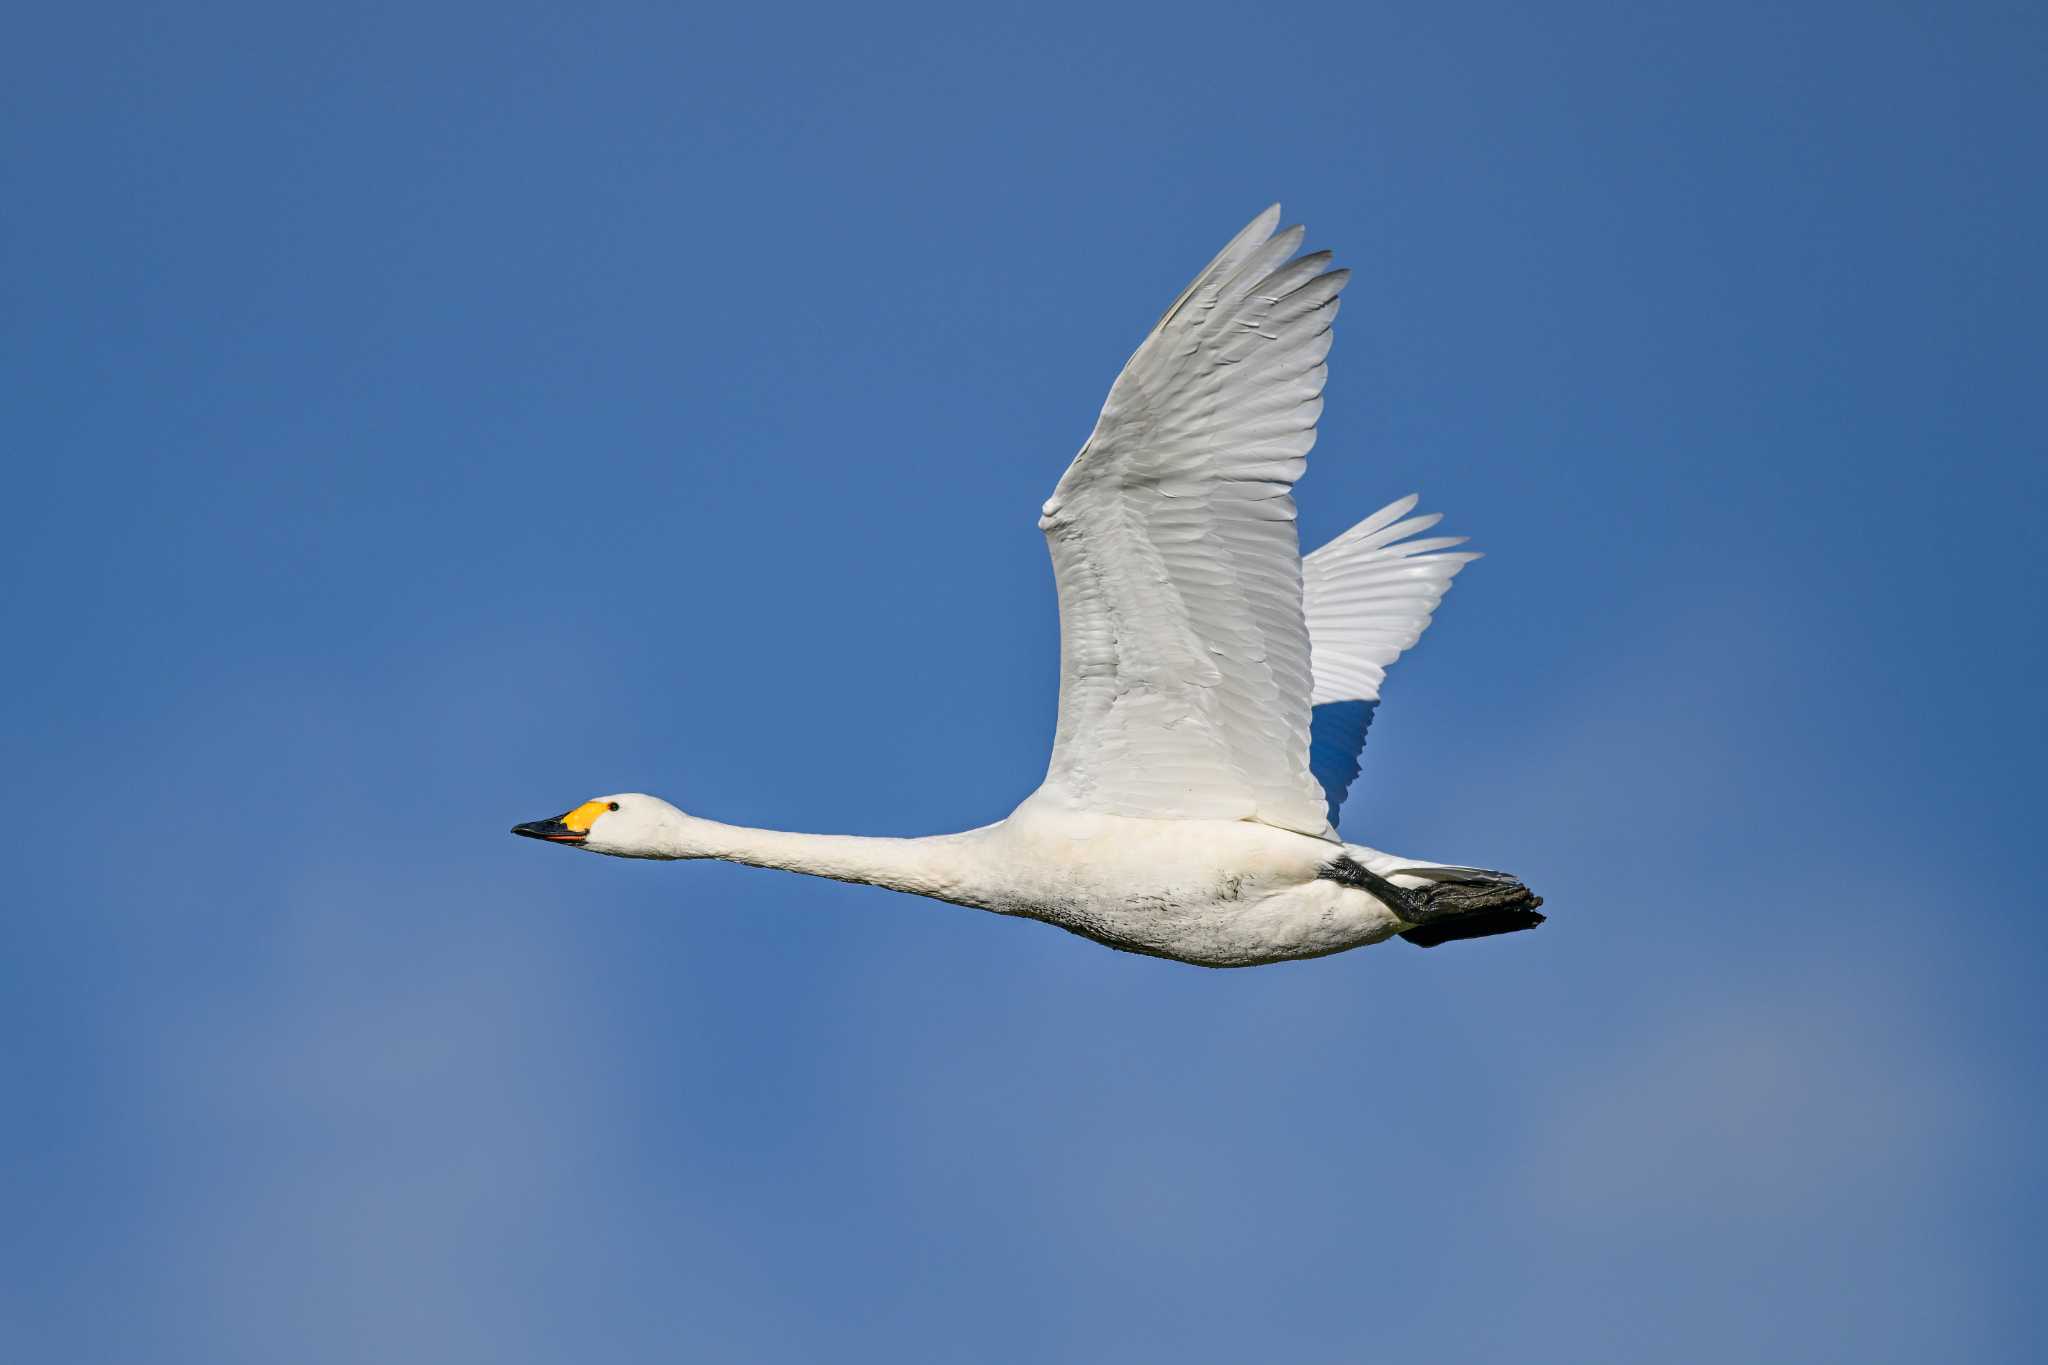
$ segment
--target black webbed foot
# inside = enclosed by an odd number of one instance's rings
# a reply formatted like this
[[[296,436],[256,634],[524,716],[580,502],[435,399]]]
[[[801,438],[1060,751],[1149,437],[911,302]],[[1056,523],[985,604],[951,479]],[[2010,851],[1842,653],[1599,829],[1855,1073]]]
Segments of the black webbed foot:
[[[1535,928],[1546,920],[1536,909],[1544,902],[1511,874],[1482,869],[1426,867],[1396,869],[1394,873],[1429,879],[1419,888],[1403,888],[1345,856],[1325,869],[1324,876],[1368,891],[1411,927],[1398,936],[1420,947]]]

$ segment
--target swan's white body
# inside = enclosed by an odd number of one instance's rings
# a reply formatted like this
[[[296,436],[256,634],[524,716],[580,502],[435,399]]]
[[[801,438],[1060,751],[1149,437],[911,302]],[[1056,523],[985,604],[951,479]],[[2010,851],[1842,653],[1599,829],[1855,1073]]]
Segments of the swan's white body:
[[[691,817],[650,796],[620,794],[621,811],[601,815],[584,846],[592,851],[639,857],[712,858],[876,885],[1005,914],[1039,919],[1114,947],[1209,966],[1237,966],[1324,955],[1384,939],[1407,926],[1373,896],[1319,875],[1346,846],[1253,821],[1149,819],[1070,809],[1035,795],[1003,822],[958,834],[904,839],[806,835],[731,826]],[[1357,845],[1347,851],[1382,872],[1409,865]]]
[[[1397,501],[1303,561],[1299,554],[1291,493],[1316,434],[1330,333],[1347,272],[1328,270],[1327,252],[1296,258],[1303,230],[1276,232],[1277,205],[1241,232],[1162,317],[1115,383],[1094,431],[1041,511],[1061,601],[1062,681],[1058,724],[1046,782],[1005,821],[966,833],[911,839],[823,836],[741,828],[695,818],[654,797],[622,793],[515,831],[618,856],[720,859],[887,887],[1056,925],[1114,947],[1210,966],[1250,965],[1340,952],[1445,918],[1522,915],[1516,923],[1438,934],[1427,942],[1531,926],[1535,899],[1510,877],[1391,857],[1338,839],[1334,828],[1387,667],[1418,638],[1454,575],[1476,555],[1448,551],[1459,539],[1412,539],[1438,518],[1408,517],[1416,498]]]

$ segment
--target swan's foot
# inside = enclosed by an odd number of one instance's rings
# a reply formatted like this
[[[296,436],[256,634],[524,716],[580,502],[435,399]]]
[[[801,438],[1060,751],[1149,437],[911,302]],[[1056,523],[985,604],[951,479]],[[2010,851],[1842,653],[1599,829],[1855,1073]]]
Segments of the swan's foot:
[[[1425,948],[1456,940],[1484,937],[1534,928],[1546,920],[1537,910],[1543,900],[1511,874],[1481,869],[1442,867],[1396,868],[1393,874],[1427,878],[1425,886],[1404,889],[1346,856],[1325,870],[1324,875],[1367,891],[1411,927],[1400,932],[1400,938]]]

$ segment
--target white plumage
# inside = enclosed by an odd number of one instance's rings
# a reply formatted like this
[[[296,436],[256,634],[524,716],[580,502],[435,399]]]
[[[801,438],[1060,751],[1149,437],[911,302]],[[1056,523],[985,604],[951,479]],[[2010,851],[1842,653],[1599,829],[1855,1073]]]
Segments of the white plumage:
[[[1437,525],[1441,514],[1409,517],[1419,498],[1412,494],[1387,506],[1307,557],[1303,563],[1303,606],[1312,648],[1313,706],[1311,769],[1327,800],[1331,824],[1359,770],[1358,759],[1387,668],[1419,639],[1455,575],[1479,553],[1451,552],[1465,537],[1410,538]]]
[[[1399,933],[1425,945],[1534,927],[1539,900],[1507,874],[1394,858],[1334,833],[1388,666],[1418,639],[1453,578],[1476,554],[1451,551],[1461,538],[1414,539],[1439,519],[1413,516],[1413,495],[1389,505],[1303,560],[1291,493],[1315,441],[1332,330],[1348,271],[1330,269],[1329,253],[1299,255],[1304,229],[1278,230],[1277,204],[1240,231],[1165,313],[1117,377],[1092,432],[1041,510],[1059,596],[1062,641],[1059,716],[1046,781],[1007,821],[961,834],[909,840],[807,835],[721,826],[639,793],[603,798],[514,832],[626,857],[718,858],[880,885],[1055,924],[1116,947],[1208,965],[1247,965],[1338,951]]]
[[[1313,836],[1328,833],[1324,801],[1307,768],[1311,647],[1302,609],[1302,572],[1291,491],[1315,439],[1331,331],[1347,272],[1323,270],[1328,254],[1293,259],[1304,235],[1298,226],[1273,236],[1277,206],[1253,221],[1192,284],[1137,350],[1112,388],[1094,430],[1045,505],[1040,523],[1051,549],[1061,607],[1062,675],[1060,714],[1046,786],[1081,809],[1152,818],[1253,819]]]

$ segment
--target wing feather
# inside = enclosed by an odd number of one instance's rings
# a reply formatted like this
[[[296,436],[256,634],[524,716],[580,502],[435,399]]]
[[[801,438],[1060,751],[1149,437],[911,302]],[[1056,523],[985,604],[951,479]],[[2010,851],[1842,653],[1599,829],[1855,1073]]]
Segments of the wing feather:
[[[1081,808],[1146,817],[1253,819],[1315,835],[1330,835],[1325,796],[1308,763],[1312,674],[1292,488],[1314,443],[1333,324],[1348,272],[1330,269],[1328,252],[1299,256],[1302,228],[1279,230],[1276,204],[1238,234],[1167,310],[1114,383],[1093,432],[1045,505],[1040,524],[1049,541],[1060,598],[1063,649],[1060,717],[1045,791]]]
[[[1311,639],[1313,667],[1311,769],[1327,797],[1327,817],[1334,827],[1342,803],[1359,772],[1359,759],[1388,667],[1418,640],[1457,573],[1480,554],[1452,551],[1465,537],[1414,538],[1438,524],[1441,515],[1410,516],[1419,499],[1412,494],[1381,509],[1304,559],[1304,613]]]

